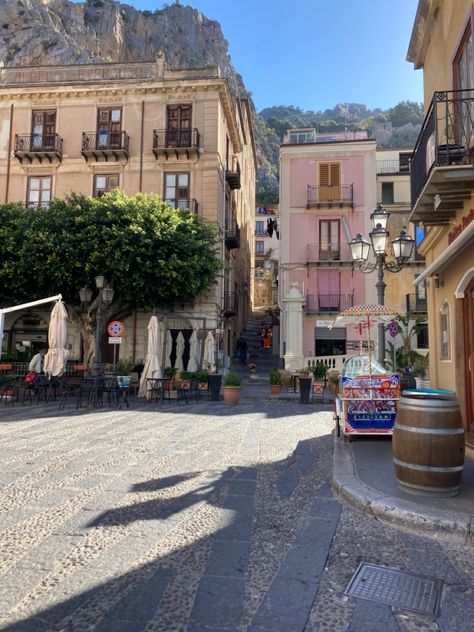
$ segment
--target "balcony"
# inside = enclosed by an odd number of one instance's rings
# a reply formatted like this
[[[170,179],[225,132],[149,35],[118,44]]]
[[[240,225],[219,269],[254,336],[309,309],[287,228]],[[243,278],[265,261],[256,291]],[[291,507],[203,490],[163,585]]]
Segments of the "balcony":
[[[435,92],[415,146],[411,162],[411,189],[412,211],[411,220],[417,222],[421,221],[426,225],[435,225],[448,224],[455,215],[457,210],[463,207],[465,201],[470,199],[474,183],[474,89],[470,90]]]
[[[239,248],[240,246],[240,229],[238,225],[234,215],[226,217],[225,226],[225,245],[229,250]]]
[[[188,160],[192,157],[199,157],[200,137],[199,131],[194,128],[190,130],[153,130],[153,145],[152,150],[156,158],[163,156],[167,159],[174,157],[177,159],[184,155]]]
[[[108,162],[112,160],[116,162],[120,160],[127,160],[129,153],[129,137],[127,133],[123,131],[121,132],[100,133],[94,132],[83,132],[82,137],[82,148],[81,152],[87,161],[93,160],[98,161],[104,161]]]
[[[199,215],[199,210],[198,203],[196,199],[190,199],[181,198],[177,199],[173,198],[169,198],[165,200],[168,205],[176,209],[185,210],[185,209],[189,210],[192,214]]]
[[[407,313],[418,314],[427,314],[427,303],[426,298],[421,298],[414,294],[406,294],[406,309]]]
[[[348,206],[352,208],[354,204],[353,195],[353,184],[347,184],[349,185],[329,186],[320,186],[308,185],[307,200],[307,208],[334,207],[338,206],[341,207]]]
[[[347,244],[341,245],[330,245],[323,243],[307,244],[307,263],[317,264],[326,267],[338,267],[345,264],[352,266],[352,258],[350,248]]]
[[[237,296],[235,292],[224,292],[224,299],[223,314],[224,318],[231,318],[237,314]]]
[[[55,133],[54,134],[38,135],[39,134],[21,135],[15,135],[15,144],[14,155],[22,164],[25,159],[31,164],[34,160],[41,162],[47,160],[50,164],[54,161],[61,161],[63,154],[63,138]]]
[[[338,313],[353,306],[353,294],[308,294],[306,298],[306,314]]]
[[[377,160],[377,175],[399,175],[408,174],[410,171],[410,162],[411,154],[400,154],[399,159],[387,160]]]
[[[241,176],[240,167],[239,163],[235,157],[227,163],[225,175],[226,181],[231,189],[241,189]]]

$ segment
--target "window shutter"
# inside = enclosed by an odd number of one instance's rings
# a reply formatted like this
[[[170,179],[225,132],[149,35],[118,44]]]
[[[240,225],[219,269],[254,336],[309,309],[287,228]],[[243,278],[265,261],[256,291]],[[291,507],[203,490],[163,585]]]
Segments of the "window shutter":
[[[329,163],[320,163],[319,166],[319,183],[320,187],[329,186],[330,182],[329,177]]]

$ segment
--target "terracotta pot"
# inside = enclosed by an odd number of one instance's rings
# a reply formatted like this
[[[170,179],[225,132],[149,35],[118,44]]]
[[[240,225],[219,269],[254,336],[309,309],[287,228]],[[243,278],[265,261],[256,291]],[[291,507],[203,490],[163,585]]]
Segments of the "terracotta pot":
[[[240,397],[240,393],[241,387],[225,386],[223,387],[224,401],[227,405],[236,405],[239,401]]]
[[[281,391],[281,385],[279,384],[271,384],[270,386],[272,395],[273,394],[279,394]]]
[[[165,382],[165,389],[166,391],[170,391],[175,390],[175,380],[173,379],[171,379]]]

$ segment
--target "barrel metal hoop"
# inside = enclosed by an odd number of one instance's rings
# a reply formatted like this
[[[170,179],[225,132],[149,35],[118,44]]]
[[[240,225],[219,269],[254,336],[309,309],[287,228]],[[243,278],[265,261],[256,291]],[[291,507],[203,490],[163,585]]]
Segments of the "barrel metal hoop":
[[[420,412],[431,412],[436,413],[445,412],[459,412],[460,408],[457,406],[453,406],[451,402],[447,402],[450,406],[433,406],[421,405],[421,401],[418,405],[412,405],[411,401],[417,401],[415,400],[411,400],[410,399],[410,403],[401,402],[399,409],[404,410],[408,410]]]
[[[393,460],[395,464],[400,466],[419,471],[437,472],[442,473],[455,472],[459,472],[463,471],[464,465],[458,466],[448,467],[430,466],[426,466],[409,463],[405,462],[393,457]]]
[[[443,429],[427,428],[423,428],[403,425],[395,422],[394,429],[401,430],[423,434],[446,435],[457,435],[464,434],[464,428]]]
[[[456,495],[459,491],[459,485],[451,487],[434,487],[430,486],[418,485],[401,480],[396,478],[398,484],[402,487],[408,488],[425,492],[430,492],[437,493],[441,496],[449,496]]]

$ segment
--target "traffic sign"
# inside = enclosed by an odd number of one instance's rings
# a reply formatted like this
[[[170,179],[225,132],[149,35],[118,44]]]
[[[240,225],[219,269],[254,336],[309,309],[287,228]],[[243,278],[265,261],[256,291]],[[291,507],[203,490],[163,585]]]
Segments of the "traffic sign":
[[[389,324],[389,333],[392,338],[396,337],[398,333],[398,323],[394,321]]]
[[[125,328],[123,324],[119,321],[113,321],[109,323],[108,327],[108,331],[109,335],[113,337],[117,337],[121,336],[124,332]]]
[[[118,337],[109,337],[109,344],[120,344],[122,343],[122,339]]]

